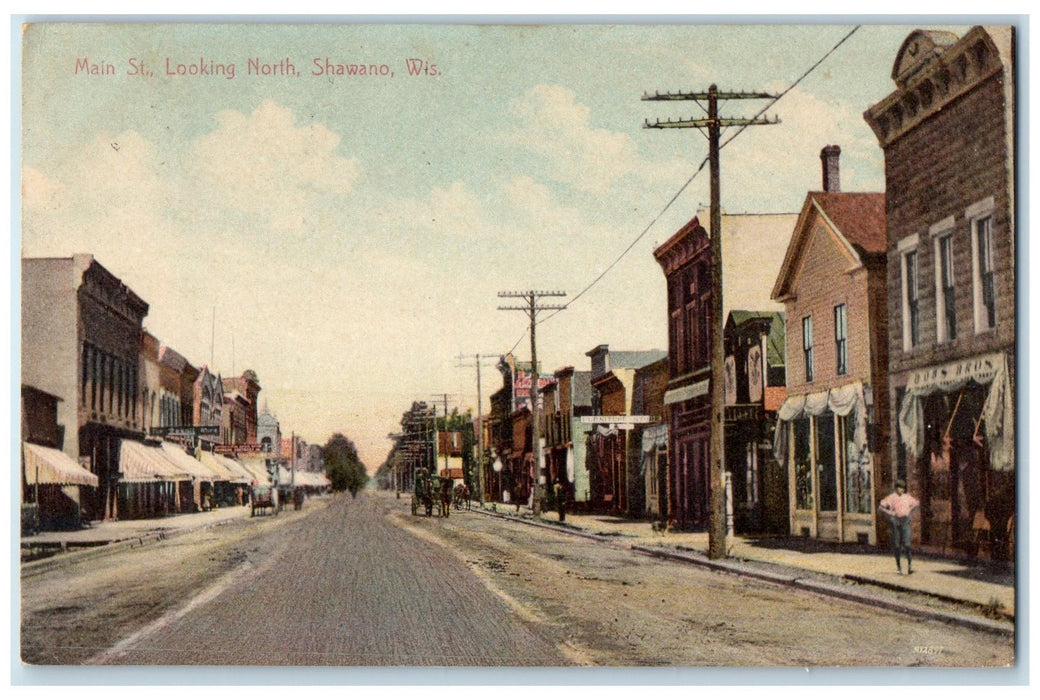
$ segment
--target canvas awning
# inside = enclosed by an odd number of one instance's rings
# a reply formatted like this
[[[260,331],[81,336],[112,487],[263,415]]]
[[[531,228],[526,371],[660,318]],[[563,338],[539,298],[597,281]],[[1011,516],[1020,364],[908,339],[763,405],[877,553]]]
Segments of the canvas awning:
[[[788,442],[787,437],[786,423],[804,416],[820,416],[829,411],[838,416],[843,417],[853,414],[855,424],[853,441],[858,453],[867,456],[866,405],[864,387],[861,382],[855,382],[825,391],[789,396],[779,408],[774,443],[774,456],[781,465],[786,464]]]
[[[270,484],[270,478],[266,464],[266,458],[260,457],[243,457],[236,461],[250,476],[250,482],[258,484]]]
[[[234,476],[232,483],[237,483],[248,484],[252,482],[253,478],[252,474],[238,461],[229,457],[212,452],[214,458],[220,463],[225,465],[226,467]]]
[[[30,443],[22,442],[23,464],[26,482],[30,485],[43,484],[98,486],[98,477],[62,451]]]
[[[199,457],[202,464],[215,473],[218,474],[217,481],[223,481],[231,483],[246,484],[251,480],[243,471],[233,468],[219,456],[207,451],[201,451]]]
[[[179,468],[183,469],[194,479],[201,481],[213,481],[220,480],[217,473],[204,465],[198,460],[185,452],[183,448],[176,444],[164,441],[160,448],[166,458]]]
[[[131,440],[122,440],[120,447],[119,465],[120,473],[120,481],[127,483],[137,483],[161,481],[186,481],[191,479],[191,474],[173,464],[164,454],[160,448],[148,446],[142,443]]]
[[[1014,418],[1011,403],[1012,399],[1006,354],[993,353],[911,372],[899,412],[898,421],[902,442],[913,457],[921,455],[924,449],[924,412],[920,398],[936,392],[948,393],[959,390],[970,382],[983,386],[990,385],[980,418],[985,421],[985,437],[990,453],[990,467],[996,471],[1011,471],[1015,469],[1014,450]]]

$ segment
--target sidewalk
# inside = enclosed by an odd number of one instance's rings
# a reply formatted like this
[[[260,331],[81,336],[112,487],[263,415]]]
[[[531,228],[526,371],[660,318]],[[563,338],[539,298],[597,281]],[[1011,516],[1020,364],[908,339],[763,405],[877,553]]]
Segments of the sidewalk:
[[[106,521],[96,522],[91,527],[68,531],[48,531],[21,537],[22,573],[41,571],[68,561],[70,556],[78,559],[87,557],[103,548],[109,552],[113,546],[133,547],[179,534],[222,524],[237,519],[250,517],[250,506],[231,506],[195,513],[177,514],[161,518]]]
[[[804,583],[801,587],[819,589],[822,593],[839,594],[853,592],[833,589],[834,583],[843,583],[845,588],[872,586],[892,591],[920,594],[950,603],[972,607],[998,623],[1015,622],[1015,575],[1013,565],[985,562],[969,563],[915,553],[913,575],[901,575],[896,572],[894,557],[886,549],[852,545],[843,547],[800,538],[756,538],[740,536],[727,537],[728,558],[720,560],[708,560],[708,534],[704,532],[654,532],[650,523],[613,516],[566,513],[566,521],[560,524],[556,511],[543,512],[536,521],[530,508],[489,504],[486,512],[545,526],[563,528],[574,533],[607,541],[642,552],[784,583]],[[811,585],[803,579],[816,579]]]

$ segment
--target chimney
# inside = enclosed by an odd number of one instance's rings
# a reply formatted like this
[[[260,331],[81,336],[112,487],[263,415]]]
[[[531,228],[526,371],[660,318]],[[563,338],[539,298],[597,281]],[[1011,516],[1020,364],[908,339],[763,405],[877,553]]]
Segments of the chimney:
[[[840,170],[839,163],[841,150],[839,146],[835,145],[830,145],[823,148],[820,155],[822,163],[823,186],[824,192],[840,192]]]

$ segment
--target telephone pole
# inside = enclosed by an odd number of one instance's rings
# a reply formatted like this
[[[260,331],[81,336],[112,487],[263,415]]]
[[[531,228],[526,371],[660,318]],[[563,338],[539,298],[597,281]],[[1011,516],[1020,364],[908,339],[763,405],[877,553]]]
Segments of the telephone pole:
[[[721,217],[719,164],[720,132],[722,127],[776,124],[779,120],[752,118],[720,119],[718,115],[718,101],[734,99],[776,99],[776,96],[765,93],[719,92],[716,85],[712,84],[707,92],[689,93],[644,94],[643,101],[677,101],[682,100],[707,101],[707,119],[644,122],[644,128],[688,128],[707,129],[709,145],[710,189],[710,242],[712,253],[711,286],[711,352],[710,375],[711,398],[710,425],[710,488],[709,559],[721,559],[727,555],[726,540],[726,516],[724,463],[724,420],[725,402],[723,381],[725,361],[723,331]]]
[[[538,311],[557,310],[564,310],[567,305],[538,305],[538,297],[564,297],[567,293],[559,291],[538,291],[530,290],[522,292],[498,292],[499,298],[521,298],[528,303],[524,306],[506,307],[500,306],[498,310],[519,310],[528,314],[530,326],[531,360],[531,372],[532,380],[530,390],[532,421],[532,448],[534,463],[534,476],[532,509],[535,516],[540,515],[540,495],[543,457],[540,444],[541,438],[541,412],[538,400],[538,370],[536,346],[536,335],[537,315]]]
[[[460,353],[459,360],[459,367],[475,366],[477,375],[477,428],[475,432],[477,447],[477,487],[479,503],[484,507],[484,477],[483,473],[484,467],[483,438],[482,403],[481,384],[481,354],[477,353],[475,357],[475,365],[461,365],[464,356]],[[497,361],[497,357],[486,357],[483,359]]]

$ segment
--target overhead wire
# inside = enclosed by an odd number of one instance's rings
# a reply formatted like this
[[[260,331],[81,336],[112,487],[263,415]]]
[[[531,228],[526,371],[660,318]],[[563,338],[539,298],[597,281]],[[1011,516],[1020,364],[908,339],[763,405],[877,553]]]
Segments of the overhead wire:
[[[568,308],[597,284],[636,246],[672,206],[710,161],[706,155],[697,168],[666,203],[661,210],[650,222],[612,262],[584,288],[564,304],[564,308],[556,310],[542,319],[534,322],[539,324],[549,320]],[[815,62],[800,76],[756,113],[753,119],[760,117],[788,94],[811,74],[863,26],[856,25],[820,58]],[[749,125],[744,125],[721,143],[719,149],[724,148],[746,130]],[[511,354],[529,333],[526,329],[509,351]]]

